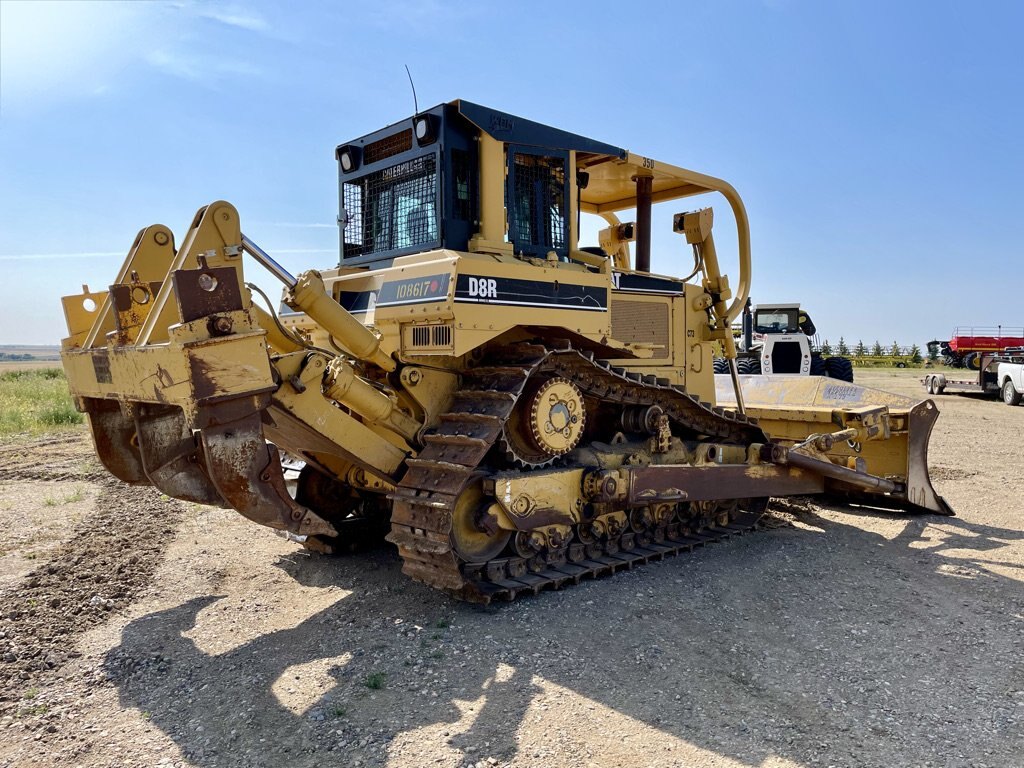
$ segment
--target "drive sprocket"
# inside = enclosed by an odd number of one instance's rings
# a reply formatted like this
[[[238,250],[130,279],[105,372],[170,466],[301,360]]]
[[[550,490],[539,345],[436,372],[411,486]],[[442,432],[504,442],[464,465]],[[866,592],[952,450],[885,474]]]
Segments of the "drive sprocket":
[[[583,395],[578,386],[563,376],[547,377],[531,387],[517,403],[514,411],[504,429],[502,438],[507,457],[521,467],[533,469],[547,466],[576,447],[581,440],[586,423],[586,410]]]

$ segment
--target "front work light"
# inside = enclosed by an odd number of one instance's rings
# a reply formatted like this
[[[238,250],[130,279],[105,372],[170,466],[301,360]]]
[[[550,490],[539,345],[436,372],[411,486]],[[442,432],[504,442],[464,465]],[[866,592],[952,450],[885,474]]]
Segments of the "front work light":
[[[422,115],[414,118],[414,132],[418,146],[422,146],[433,142],[436,137],[436,129],[431,115]]]
[[[337,148],[337,158],[343,172],[348,173],[354,171],[359,167],[360,159],[360,148],[350,145]]]

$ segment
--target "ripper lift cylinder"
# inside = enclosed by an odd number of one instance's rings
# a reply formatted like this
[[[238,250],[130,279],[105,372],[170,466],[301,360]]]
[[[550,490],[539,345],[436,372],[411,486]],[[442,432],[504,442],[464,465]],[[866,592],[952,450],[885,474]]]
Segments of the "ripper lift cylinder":
[[[288,289],[285,301],[291,306],[306,313],[358,359],[370,362],[389,372],[396,369],[396,362],[380,348],[380,339],[355,318],[327,293],[320,274],[311,270],[300,275],[294,286]]]
[[[258,246],[243,234],[242,247],[287,287],[286,302],[295,309],[303,311],[357,358],[372,363],[389,372],[397,368],[395,361],[380,349],[380,340],[375,334],[364,326],[327,294],[322,278],[318,272],[310,270],[295,278]]]

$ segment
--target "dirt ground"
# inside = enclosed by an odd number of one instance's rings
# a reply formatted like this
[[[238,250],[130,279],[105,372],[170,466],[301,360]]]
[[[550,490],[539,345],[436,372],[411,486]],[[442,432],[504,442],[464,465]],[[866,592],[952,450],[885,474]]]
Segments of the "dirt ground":
[[[493,608],[464,605],[406,579],[391,549],[340,558],[318,557],[230,512],[170,501],[152,489],[123,486],[99,471],[84,432],[0,445],[0,766],[537,766],[765,766],[1024,766],[1024,518],[1019,500],[1024,410],[990,400],[944,396],[929,459],[935,485],[959,514],[954,518],[855,513],[805,500],[774,504],[795,525],[743,537],[609,578]],[[857,371],[860,383],[923,396],[916,373]]]

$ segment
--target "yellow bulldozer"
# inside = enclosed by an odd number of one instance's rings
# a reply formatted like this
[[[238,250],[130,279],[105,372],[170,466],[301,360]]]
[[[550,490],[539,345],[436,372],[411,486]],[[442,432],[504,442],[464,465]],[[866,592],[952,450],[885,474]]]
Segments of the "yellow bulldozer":
[[[331,553],[378,534],[397,546],[407,575],[462,599],[484,602],[557,587],[682,551],[757,527],[772,497],[826,493],[872,507],[953,514],[929,482],[926,447],[938,412],[934,404],[820,377],[739,377],[731,326],[750,294],[751,258],[747,215],[738,193],[722,180],[460,99],[425,111],[338,147],[341,245],[339,266],[292,276],[244,233],[235,207],[218,201],[200,208],[179,245],[161,224],[140,230],[111,288],[63,298],[68,330],[61,354],[75,404],[88,418],[98,456],[110,473],[128,484],[152,484],[171,497],[234,509],[254,522],[287,532],[309,549]],[[735,218],[739,267],[735,287],[719,267],[710,208],[675,213],[671,222],[692,273],[687,279],[650,273],[652,207],[707,193],[721,195]],[[251,267],[267,270],[284,284],[282,310],[243,274]],[[581,216],[603,218],[597,245],[579,246]],[[711,355],[719,344],[731,362],[729,373],[715,378]],[[302,465],[293,490],[285,480],[282,459]]]

